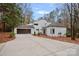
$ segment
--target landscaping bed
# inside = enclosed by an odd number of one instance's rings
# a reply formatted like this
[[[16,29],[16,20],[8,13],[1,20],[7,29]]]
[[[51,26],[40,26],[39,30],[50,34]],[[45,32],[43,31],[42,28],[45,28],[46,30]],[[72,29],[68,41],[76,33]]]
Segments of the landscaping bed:
[[[69,37],[59,37],[61,36],[57,37],[53,36],[52,37],[45,35],[33,35],[36,36],[46,38],[48,38],[52,40],[56,40],[61,41],[72,43],[79,44],[79,38],[76,38],[76,40],[71,40],[71,38]]]
[[[14,39],[16,37],[11,37],[11,32],[0,32],[0,43],[6,42]]]

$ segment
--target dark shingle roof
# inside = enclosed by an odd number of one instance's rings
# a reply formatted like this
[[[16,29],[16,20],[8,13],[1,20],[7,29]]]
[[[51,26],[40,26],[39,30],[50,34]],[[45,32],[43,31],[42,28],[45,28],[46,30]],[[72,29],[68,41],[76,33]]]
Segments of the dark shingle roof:
[[[53,23],[47,26],[48,27],[66,27],[66,26],[60,23]]]
[[[19,29],[28,29],[35,28],[31,25],[20,25],[16,28]]]

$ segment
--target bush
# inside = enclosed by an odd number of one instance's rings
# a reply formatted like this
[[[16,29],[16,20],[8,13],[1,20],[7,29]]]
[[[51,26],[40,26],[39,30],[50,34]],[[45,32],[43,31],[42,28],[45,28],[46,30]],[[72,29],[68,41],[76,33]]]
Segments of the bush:
[[[38,35],[41,35],[43,33],[39,32],[38,31]]]
[[[36,35],[35,31],[34,34],[35,35]]]
[[[57,34],[61,36],[62,33],[60,32]]]
[[[15,33],[13,32],[11,32],[10,35],[10,37],[15,37]]]
[[[66,35],[67,37],[71,37],[71,29],[69,28],[67,28]]]
[[[67,37],[71,37],[71,33],[69,32],[67,32],[66,35]]]

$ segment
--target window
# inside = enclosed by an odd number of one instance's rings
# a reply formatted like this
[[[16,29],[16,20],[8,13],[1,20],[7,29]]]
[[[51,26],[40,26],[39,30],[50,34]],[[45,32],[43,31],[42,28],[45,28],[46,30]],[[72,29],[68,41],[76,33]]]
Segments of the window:
[[[38,25],[36,22],[34,25]]]
[[[50,29],[50,33],[53,34],[55,34],[55,29]]]
[[[52,29],[52,33],[54,34],[55,33],[55,29]]]
[[[39,29],[35,29],[38,31],[39,31]]]

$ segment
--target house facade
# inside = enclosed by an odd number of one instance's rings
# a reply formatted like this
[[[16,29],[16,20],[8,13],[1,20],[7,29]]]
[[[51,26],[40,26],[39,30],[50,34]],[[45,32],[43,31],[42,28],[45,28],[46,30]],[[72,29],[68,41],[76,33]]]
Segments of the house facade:
[[[66,28],[64,27],[49,27],[47,28],[46,29],[46,35],[51,36],[67,36],[65,35],[66,33]]]
[[[66,27],[64,25],[56,23],[55,23],[48,25],[46,28],[46,35],[51,36],[66,36]]]
[[[43,34],[49,36],[67,36],[65,35],[66,33],[66,27],[61,24],[53,23],[53,24],[49,22],[48,22],[45,20],[40,20],[36,21],[27,25],[21,25],[17,27],[17,33],[20,34],[20,33],[23,34],[24,33],[25,34],[29,33],[30,34],[37,34],[35,35],[39,34]],[[15,29],[15,31],[16,31],[16,30]]]
[[[31,34],[43,34],[49,36],[66,36],[66,27],[63,25],[59,23],[60,24],[56,23],[52,23],[54,24],[48,22],[45,20],[40,20],[36,22],[35,22],[32,24],[34,28],[31,29]]]
[[[45,20],[39,20],[37,21],[31,24],[33,25],[31,26],[35,27],[31,29],[31,34],[45,34],[44,31],[44,27],[48,26],[50,23],[49,23]]]

